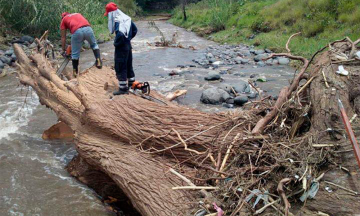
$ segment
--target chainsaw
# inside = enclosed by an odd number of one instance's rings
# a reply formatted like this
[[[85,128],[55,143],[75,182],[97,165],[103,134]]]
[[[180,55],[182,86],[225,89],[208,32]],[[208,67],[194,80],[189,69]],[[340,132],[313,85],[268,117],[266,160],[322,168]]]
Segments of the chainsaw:
[[[59,68],[56,73],[59,77],[60,76],[64,70],[71,58],[71,50],[72,52],[71,46],[68,46],[66,50],[64,58],[66,59],[64,60]]]
[[[140,96],[145,99],[156,102],[161,103],[167,105],[167,103],[159,99],[155,98],[151,96],[150,95],[150,86],[148,82],[141,82],[135,81],[130,88],[132,89],[132,91],[128,91],[132,94]]]

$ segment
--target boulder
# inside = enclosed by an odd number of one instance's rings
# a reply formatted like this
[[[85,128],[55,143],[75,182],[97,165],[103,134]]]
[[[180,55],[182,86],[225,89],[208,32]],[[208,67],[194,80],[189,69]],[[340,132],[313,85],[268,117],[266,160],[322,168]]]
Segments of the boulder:
[[[27,35],[23,36],[19,39],[25,43],[26,42],[28,42],[30,44],[34,42],[34,38],[30,36]]]
[[[278,61],[280,65],[286,65],[290,63],[290,60],[287,58],[282,57],[278,58]]]
[[[203,92],[200,99],[201,102],[207,104],[220,104],[224,102],[231,97],[226,91],[216,87],[212,87],[203,91]]]
[[[253,52],[257,55],[266,53],[265,52],[265,50],[261,49],[259,50],[255,50],[255,52]]]
[[[224,90],[228,93],[233,93],[232,88],[231,90],[232,86],[231,85],[224,83],[223,83],[218,87],[223,90]]]
[[[238,83],[232,85],[233,89],[238,93],[250,92],[250,85],[246,82],[241,80],[239,81],[238,82]]]
[[[237,96],[234,100],[234,103],[237,105],[241,106],[248,102],[248,97],[245,95],[239,95],[241,96]]]
[[[214,71],[210,71],[212,72],[209,72],[207,76],[206,75],[205,80],[210,81],[218,80],[222,78],[221,77],[219,73]]]

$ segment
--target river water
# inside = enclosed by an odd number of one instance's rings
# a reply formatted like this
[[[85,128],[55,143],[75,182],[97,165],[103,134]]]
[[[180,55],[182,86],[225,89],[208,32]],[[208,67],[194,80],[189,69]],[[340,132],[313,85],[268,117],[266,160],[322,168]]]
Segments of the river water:
[[[20,85],[17,79],[13,74],[0,79],[0,216],[47,215],[87,216],[114,215],[107,211],[92,190],[79,183],[75,179],[71,178],[64,168],[76,153],[74,146],[70,143],[55,141],[45,141],[41,139],[42,132],[58,121],[53,112],[40,104],[37,95],[29,88]],[[204,56],[205,48],[216,44],[199,37],[192,33],[164,22],[157,22],[158,26],[164,33],[166,37],[170,37],[176,31],[178,35],[177,42],[181,43],[184,47],[193,46],[197,49],[161,48],[148,45],[160,40],[158,32],[150,28],[145,20],[137,23],[139,30],[138,36],[133,40],[134,56],[134,68],[138,79],[144,81],[150,81],[153,89],[157,89],[164,93],[172,91],[179,88],[188,89],[188,94],[177,102],[207,111],[216,111],[226,109],[219,106],[206,106],[199,103],[199,98],[202,91],[208,84],[203,81],[203,76],[208,72],[200,69],[196,70],[193,80],[176,77],[167,78],[169,71],[176,69],[178,65],[194,64],[191,60]],[[241,69],[245,72],[265,72],[268,76],[283,77],[274,79],[278,85],[268,84],[273,89],[282,87],[291,76],[293,70],[289,68],[280,68],[273,67],[265,69],[260,69],[249,66]],[[113,44],[109,42],[100,46],[105,65],[111,65],[113,57]],[[91,66],[94,62],[92,51],[86,51],[81,54],[81,69],[85,69]],[[232,77],[223,76],[226,81],[233,82],[237,81]],[[157,73],[163,76],[153,76]]]

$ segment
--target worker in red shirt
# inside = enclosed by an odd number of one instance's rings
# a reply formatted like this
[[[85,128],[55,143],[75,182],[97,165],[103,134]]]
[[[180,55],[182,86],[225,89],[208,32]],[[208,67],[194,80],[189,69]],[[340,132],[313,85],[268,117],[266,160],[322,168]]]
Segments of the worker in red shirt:
[[[73,74],[75,78],[79,72],[78,68],[81,48],[84,41],[87,40],[94,53],[95,59],[95,66],[100,69],[102,68],[102,63],[100,55],[100,51],[93,31],[91,27],[89,22],[79,13],[75,13],[71,14],[65,11],[62,15],[62,19],[60,27],[61,31],[61,37],[62,47],[63,53],[65,53],[66,47],[66,37],[67,29],[69,29],[72,35],[71,40],[71,45],[72,53],[71,55],[73,67]]]

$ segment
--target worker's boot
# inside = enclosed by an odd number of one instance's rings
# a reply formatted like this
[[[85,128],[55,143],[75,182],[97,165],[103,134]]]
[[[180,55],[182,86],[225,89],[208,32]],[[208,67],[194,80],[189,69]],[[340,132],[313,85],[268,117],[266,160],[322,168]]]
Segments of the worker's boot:
[[[131,78],[128,79],[128,84],[129,88],[132,88],[133,84],[135,81],[135,77]]]
[[[119,81],[119,90],[114,92],[113,91],[113,95],[119,95],[128,94],[129,89],[127,85],[127,82],[125,81]]]
[[[97,49],[93,50],[93,52],[96,60],[95,61],[95,66],[99,69],[103,68],[102,67],[102,62],[100,54],[100,50],[98,49]]]
[[[77,59],[72,59],[73,71],[73,76],[76,78],[78,76],[79,70],[78,71],[79,60]]]

